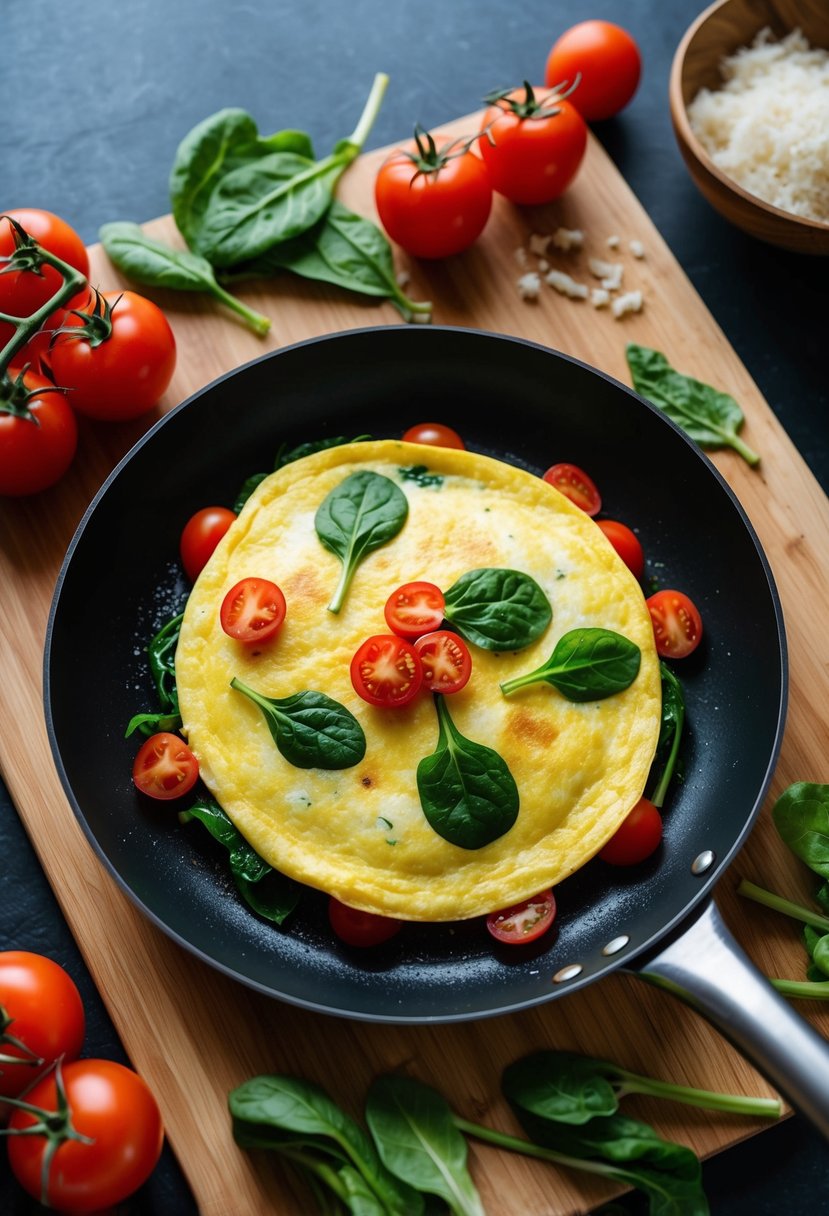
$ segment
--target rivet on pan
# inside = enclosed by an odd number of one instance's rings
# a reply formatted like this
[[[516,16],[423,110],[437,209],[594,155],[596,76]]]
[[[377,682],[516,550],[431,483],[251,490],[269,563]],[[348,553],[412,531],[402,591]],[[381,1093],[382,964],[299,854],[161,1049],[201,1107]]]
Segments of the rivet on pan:
[[[609,941],[603,948],[602,953],[606,956],[610,956],[615,954],[624,948],[630,942],[630,938],[628,934],[623,934]]]
[[[701,875],[710,869],[715,860],[715,853],[711,850],[705,850],[698,855],[691,864],[691,872],[695,875]]]
[[[564,967],[552,976],[553,982],[560,983],[574,978],[583,972],[583,966],[580,964],[573,964]]]

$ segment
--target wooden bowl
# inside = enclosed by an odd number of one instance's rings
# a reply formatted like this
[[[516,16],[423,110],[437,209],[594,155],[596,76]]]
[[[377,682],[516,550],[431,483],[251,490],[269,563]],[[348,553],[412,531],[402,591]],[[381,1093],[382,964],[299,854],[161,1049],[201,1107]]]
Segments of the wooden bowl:
[[[691,129],[686,107],[702,87],[715,89],[721,86],[720,63],[724,57],[749,44],[763,27],[769,26],[777,38],[799,27],[812,46],[829,48],[829,0],[718,0],[696,19],[684,36],[675,53],[670,76],[669,97],[673,128],[683,157],[693,181],[712,206],[729,221],[759,240],[797,252],[829,255],[829,224],[794,215],[752,195],[716,167]]]

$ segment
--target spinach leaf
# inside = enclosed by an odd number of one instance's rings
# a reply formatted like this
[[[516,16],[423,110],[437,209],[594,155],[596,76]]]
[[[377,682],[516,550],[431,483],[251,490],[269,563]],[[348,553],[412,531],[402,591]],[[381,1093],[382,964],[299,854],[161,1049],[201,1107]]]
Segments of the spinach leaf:
[[[685,716],[685,704],[682,686],[674,673],[664,662],[660,661],[662,704],[660,732],[649,779],[654,783],[649,799],[658,807],[662,807],[668,787],[676,769]]]
[[[402,467],[398,469],[398,475],[404,480],[412,481],[424,488],[434,487],[439,488],[443,485],[444,479],[443,475],[430,471],[427,465],[416,465],[408,467]]]
[[[408,502],[404,493],[388,477],[366,470],[350,475],[327,495],[315,515],[315,527],[322,544],[342,560],[342,575],[328,608],[333,613],[339,612],[357,567],[363,558],[395,537],[403,527],[408,514]]]
[[[571,701],[582,702],[603,699],[627,689],[638,675],[642,653],[637,645],[618,633],[600,628],[578,628],[565,633],[558,641],[549,659],[535,671],[514,678],[501,684],[502,693],[507,696],[521,688],[538,682],[550,683]]]
[[[161,710],[139,713],[133,716],[127,726],[125,737],[132,735],[136,729],[148,737],[158,731],[175,731],[181,725],[175,671],[175,655],[184,613],[172,617],[151,639],[146,649],[150,671]]]
[[[260,707],[278,750],[294,766],[300,768],[342,769],[354,766],[364,758],[366,747],[365,735],[358,721],[345,706],[323,693],[315,691],[303,691],[282,699],[269,698],[257,692],[234,677],[230,686],[241,692]]]
[[[423,813],[435,832],[454,845],[467,849],[481,848],[506,833],[515,823],[519,808],[519,793],[514,779],[505,761],[493,749],[465,738],[453,723],[444,698],[439,694],[434,695],[440,729],[435,753],[419,762],[416,778]]]
[[[528,645],[542,635],[552,619],[552,609],[545,593],[535,580],[525,573],[511,569],[481,568],[465,573],[445,593],[445,616],[457,631],[467,640],[485,649],[495,651],[517,650]]]
[[[341,445],[370,439],[371,435],[363,434],[351,439],[341,436],[305,442],[289,450],[284,442],[278,450],[273,471],[311,454]],[[238,515],[245,503],[259,485],[270,474],[267,472],[253,474],[246,479],[236,497],[233,510]]]
[[[789,786],[778,799],[772,811],[773,820],[780,836],[796,856],[823,878],[829,878],[829,784],[798,782]]]
[[[128,738],[137,730],[143,735],[147,737],[159,732],[173,732],[178,730],[182,723],[181,715],[177,712],[169,713],[160,711],[139,713],[133,716],[128,723],[124,737]]]
[[[634,390],[659,408],[693,440],[705,448],[733,447],[750,465],[757,465],[761,457],[740,439],[738,433],[744,422],[743,412],[733,397],[674,369],[663,354],[653,349],[628,343],[626,353]]]
[[[441,1196],[455,1216],[485,1216],[482,1203],[467,1168],[467,1145],[454,1123],[452,1112],[441,1095],[431,1088],[413,1079],[401,1076],[381,1076],[370,1087],[366,1102],[366,1119],[381,1159],[388,1170],[418,1191]]]

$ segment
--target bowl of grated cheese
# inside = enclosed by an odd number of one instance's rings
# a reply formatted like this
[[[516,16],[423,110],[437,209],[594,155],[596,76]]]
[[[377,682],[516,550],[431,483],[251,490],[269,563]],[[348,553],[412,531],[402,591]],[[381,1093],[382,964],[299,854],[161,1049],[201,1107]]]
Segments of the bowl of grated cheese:
[[[829,0],[719,0],[700,15],[685,34],[675,54],[670,77],[669,96],[672,121],[678,144],[691,178],[709,203],[729,221],[759,240],[797,252],[829,256]]]

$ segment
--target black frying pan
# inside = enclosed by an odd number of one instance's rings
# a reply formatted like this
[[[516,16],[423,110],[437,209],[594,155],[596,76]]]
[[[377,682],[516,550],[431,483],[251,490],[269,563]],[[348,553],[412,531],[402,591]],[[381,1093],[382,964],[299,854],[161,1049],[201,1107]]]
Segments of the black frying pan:
[[[697,1002],[829,1135],[829,1066],[824,1045],[740,956],[709,902],[710,889],[745,840],[769,783],[781,740],[786,698],[785,640],[779,600],[761,547],[739,504],[709,461],[662,415],[618,383],[571,358],[523,341],[459,329],[392,327],[350,332],[300,344],[264,357],[214,382],[167,415],[140,441],[103,486],[78,529],[59,577],[47,637],[45,664],[46,715],[54,754],[65,789],[91,844],[128,895],[168,934],[211,964],[253,987],[301,1006],[368,1020],[448,1021],[516,1011],[571,991],[623,965]],[[670,795],[663,848],[652,861],[627,872],[593,862],[557,889],[559,912],[556,935],[524,948],[497,947],[478,921],[451,925],[407,925],[392,943],[366,954],[339,946],[327,926],[325,896],[309,890],[287,933],[273,929],[246,910],[228,880],[224,858],[197,825],[179,828],[168,804],[146,805],[129,778],[136,743],[122,737],[131,714],[154,703],[142,648],[158,626],[183,604],[188,590],[176,557],[181,526],[201,506],[231,502],[248,474],[270,468],[278,447],[332,434],[398,436],[412,423],[434,420],[451,424],[475,448],[538,472],[559,460],[587,468],[603,491],[606,513],[639,528],[651,575],[690,594],[700,608],[706,631],[702,647],[681,665],[690,725],[684,747],[685,779]],[[779,1045],[796,1041],[796,1058]],[[725,972],[740,979],[727,992]]]

